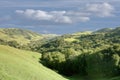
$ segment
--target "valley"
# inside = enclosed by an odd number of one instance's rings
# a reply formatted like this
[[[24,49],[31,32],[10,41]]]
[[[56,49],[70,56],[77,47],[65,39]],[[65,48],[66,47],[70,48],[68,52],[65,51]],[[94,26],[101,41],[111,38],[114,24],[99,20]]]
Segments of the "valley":
[[[94,32],[88,31],[82,32],[78,32],[71,34],[67,34],[59,36],[55,35],[45,35],[39,34],[28,30],[14,29],[16,28],[8,29],[0,29],[0,75],[0,80],[119,80],[120,78],[120,27],[118,27],[114,29],[107,29],[107,28],[99,30]]]

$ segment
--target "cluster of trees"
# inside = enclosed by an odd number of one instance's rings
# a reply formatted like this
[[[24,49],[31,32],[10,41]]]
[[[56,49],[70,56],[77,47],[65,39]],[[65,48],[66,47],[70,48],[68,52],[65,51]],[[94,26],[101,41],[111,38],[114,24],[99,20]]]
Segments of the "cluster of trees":
[[[8,45],[12,47],[19,48],[21,46],[16,42],[18,41],[7,41],[0,39],[0,44],[3,45]]]
[[[27,50],[31,50],[29,46],[27,45],[22,45],[18,43],[18,42],[14,40],[8,41],[0,39],[0,45],[7,45],[15,48]]]
[[[79,54],[79,55],[74,51],[69,50],[67,53],[67,54],[64,52],[55,51],[46,53],[42,55],[41,62],[46,66],[52,69],[57,71],[62,74],[70,76],[76,74],[78,74],[90,76],[103,76],[101,77],[106,76],[115,76],[120,74],[120,45],[117,44],[105,49],[93,52],[95,51],[91,51],[84,53]]]
[[[38,46],[37,51],[42,53],[41,63],[42,63],[46,66],[62,74],[67,75],[71,75],[78,74],[92,76],[96,75],[101,76],[114,76],[119,75],[120,71],[120,35],[118,35],[120,31],[120,30],[117,29],[117,32],[116,30],[112,30],[105,33],[95,33],[87,35],[81,35],[76,37],[75,35],[64,35],[55,39],[52,40],[42,45]],[[73,38],[73,37],[78,40],[70,42],[63,39],[67,38]]]

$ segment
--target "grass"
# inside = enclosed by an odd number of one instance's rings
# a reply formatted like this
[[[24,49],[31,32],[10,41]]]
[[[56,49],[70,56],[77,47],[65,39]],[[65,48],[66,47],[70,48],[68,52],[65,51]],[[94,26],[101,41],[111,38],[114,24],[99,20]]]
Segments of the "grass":
[[[78,41],[77,39],[73,38],[66,38],[63,40],[69,42]]]
[[[0,80],[68,80],[66,79],[60,75],[53,71],[45,67],[41,64],[39,63],[40,53],[32,52],[28,51],[20,50],[7,46],[0,45]]]
[[[17,41],[17,43],[19,43],[21,45],[25,45],[31,42],[31,41],[35,41],[48,38],[52,38],[58,35],[52,34],[41,34],[33,32],[28,30],[16,28],[0,28],[0,39],[4,40],[5,41]]]
[[[77,36],[78,34],[79,36],[82,35],[87,35],[93,33],[90,31],[84,31],[82,32],[78,32],[72,34]]]
[[[86,32],[77,32],[72,34],[71,37],[67,38],[64,38],[64,41],[70,42],[74,42],[74,41],[78,42],[80,41],[76,38],[78,38],[82,35],[89,35],[93,32],[89,31],[84,31]]]

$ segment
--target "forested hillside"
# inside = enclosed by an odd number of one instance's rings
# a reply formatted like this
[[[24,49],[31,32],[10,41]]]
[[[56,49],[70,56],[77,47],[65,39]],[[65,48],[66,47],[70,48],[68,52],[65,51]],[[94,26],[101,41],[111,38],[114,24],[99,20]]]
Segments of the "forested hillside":
[[[95,32],[89,33],[83,32],[78,34],[64,35],[63,36],[52,39],[44,44],[36,47],[37,51],[42,53],[42,57],[41,62],[42,63],[46,66],[52,69],[57,71],[62,74],[70,76],[73,75],[78,74],[86,76],[95,77],[106,77],[119,76],[120,72],[120,33],[120,29],[119,27],[115,29],[103,29]]]

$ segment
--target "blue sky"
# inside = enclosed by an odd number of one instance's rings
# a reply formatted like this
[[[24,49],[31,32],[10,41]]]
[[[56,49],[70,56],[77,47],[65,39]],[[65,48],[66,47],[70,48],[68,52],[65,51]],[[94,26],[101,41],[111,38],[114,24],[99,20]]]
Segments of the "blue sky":
[[[92,31],[97,30],[103,28],[110,28],[119,27],[120,25],[120,4],[120,0],[0,0],[0,27],[3,28],[11,28],[11,27],[15,28],[19,28],[28,29],[41,33],[46,33],[63,34],[76,32],[81,31],[91,30]]]

